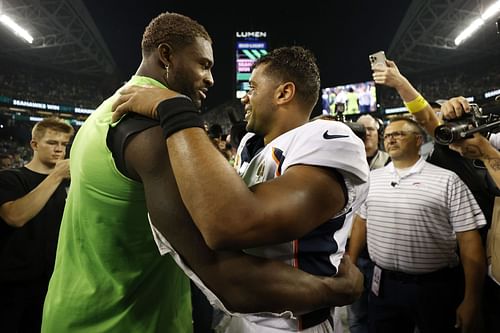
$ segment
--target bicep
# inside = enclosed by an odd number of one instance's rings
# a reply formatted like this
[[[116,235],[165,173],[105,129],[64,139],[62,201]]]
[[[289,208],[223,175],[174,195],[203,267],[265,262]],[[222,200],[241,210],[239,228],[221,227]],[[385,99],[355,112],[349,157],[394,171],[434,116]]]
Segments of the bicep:
[[[130,140],[125,149],[125,158],[127,166],[132,172],[137,174],[143,184],[147,208],[153,225],[162,233],[183,257],[188,259],[195,258],[196,243],[199,249],[207,250],[203,239],[191,220],[190,216],[185,207],[180,196],[168,157],[166,148],[159,126],[140,133]]]
[[[251,189],[258,204],[258,218],[251,220],[252,224],[241,223],[242,229],[233,236],[240,238],[239,243],[247,243],[254,246],[287,241],[299,238],[327,221],[344,208],[346,201],[345,186],[342,178],[334,169],[305,165],[297,165],[291,167],[281,176],[270,181],[253,186]]]

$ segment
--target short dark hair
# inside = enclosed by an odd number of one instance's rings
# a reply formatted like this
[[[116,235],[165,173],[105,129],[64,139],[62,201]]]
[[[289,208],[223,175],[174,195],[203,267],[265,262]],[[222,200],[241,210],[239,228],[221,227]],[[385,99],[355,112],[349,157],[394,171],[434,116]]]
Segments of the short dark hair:
[[[212,43],[212,40],[205,28],[195,20],[181,14],[165,12],[156,17],[149,23],[144,32],[141,45],[144,54],[150,53],[162,43],[167,43],[173,48],[182,48],[193,43],[197,37],[201,37]]]
[[[294,46],[290,47],[283,47],[275,49],[257,60],[253,65],[252,69],[263,64],[267,65],[266,72],[274,75],[283,82],[292,81],[296,86],[297,94],[302,101],[314,105],[317,101],[319,96],[320,82],[320,75],[318,66],[314,55],[311,51],[299,46]]]

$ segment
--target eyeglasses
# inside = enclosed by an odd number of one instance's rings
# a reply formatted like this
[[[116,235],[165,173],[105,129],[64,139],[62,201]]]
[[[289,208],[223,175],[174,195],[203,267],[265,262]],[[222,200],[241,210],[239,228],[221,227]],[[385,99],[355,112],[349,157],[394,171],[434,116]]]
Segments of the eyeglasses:
[[[383,137],[384,140],[388,140],[389,138],[393,138],[397,140],[401,139],[410,134],[418,134],[417,132],[407,131],[396,131],[389,133],[385,133]]]

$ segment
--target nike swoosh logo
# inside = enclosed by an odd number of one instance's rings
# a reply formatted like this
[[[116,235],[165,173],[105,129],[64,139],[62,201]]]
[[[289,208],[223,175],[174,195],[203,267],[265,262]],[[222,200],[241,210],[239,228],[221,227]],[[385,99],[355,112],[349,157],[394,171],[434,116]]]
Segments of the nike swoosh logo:
[[[343,138],[350,137],[347,135],[340,135],[330,134],[329,135],[328,130],[323,133],[323,138],[328,140],[331,139]]]

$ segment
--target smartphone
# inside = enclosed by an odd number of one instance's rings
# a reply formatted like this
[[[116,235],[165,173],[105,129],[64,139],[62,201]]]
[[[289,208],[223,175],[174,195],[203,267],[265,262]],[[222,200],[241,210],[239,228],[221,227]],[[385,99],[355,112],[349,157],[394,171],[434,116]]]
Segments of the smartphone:
[[[386,67],[386,57],[384,51],[380,51],[373,54],[369,55],[370,65],[371,63],[371,67],[373,70],[376,65],[380,67],[381,66]]]

